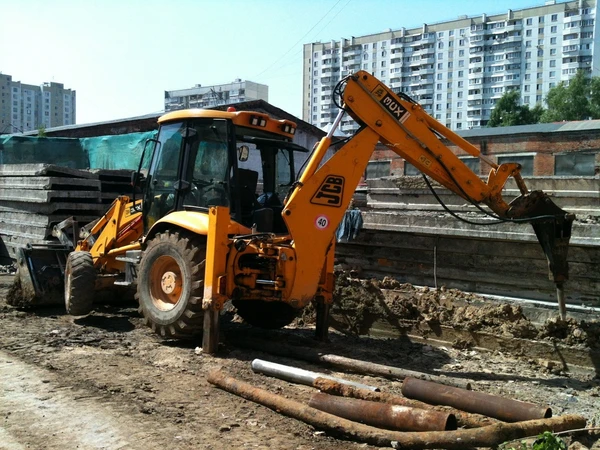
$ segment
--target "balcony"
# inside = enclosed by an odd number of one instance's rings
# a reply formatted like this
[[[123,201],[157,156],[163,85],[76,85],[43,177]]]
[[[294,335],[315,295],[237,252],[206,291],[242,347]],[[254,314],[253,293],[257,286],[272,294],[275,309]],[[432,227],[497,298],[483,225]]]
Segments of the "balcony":
[[[482,114],[482,111],[480,107],[477,108],[479,109],[471,110],[467,111],[467,117],[470,119],[474,119],[481,118]]]
[[[422,57],[421,60],[421,64],[434,64],[435,62],[435,57],[432,55],[428,57]]]
[[[577,33],[581,32],[582,27],[578,24],[574,24],[574,25],[568,28],[564,28],[563,31],[563,35],[569,35],[567,34]]]
[[[433,74],[435,73],[435,69],[433,68],[422,68],[412,73],[413,75],[417,75],[421,76],[426,75]]]
[[[588,64],[577,61],[573,62],[570,62],[562,63],[561,66],[562,69],[577,69],[586,67],[590,66]]]
[[[401,61],[397,62],[395,62],[390,64],[389,67],[391,69],[402,68],[403,65]]]
[[[565,53],[574,53],[578,52],[578,50],[579,46],[577,45],[572,44],[570,45],[564,45],[562,50],[564,54]]]
[[[476,36],[483,36],[489,33],[490,32],[486,29],[482,28],[483,29],[475,30],[471,29],[469,32],[469,36],[471,37]]]
[[[354,45],[356,46],[351,46],[343,48],[342,51],[343,55],[348,56],[355,55],[359,55],[359,57],[362,53],[362,46],[360,45]]]
[[[503,80],[502,84],[506,87],[513,86],[520,86],[521,82],[520,84],[521,80],[518,78],[516,79],[512,79],[506,80],[508,79]]]
[[[470,80],[473,79],[482,78],[483,74],[483,72],[481,69],[480,71],[468,73],[468,77],[466,77]]]
[[[478,37],[474,38],[471,38],[469,41],[469,45],[471,48],[475,46],[482,45],[484,44],[485,40],[483,37]]]
[[[509,35],[501,41],[504,43],[517,42],[521,42],[522,40],[522,36],[514,35]]]
[[[400,49],[404,47],[404,44],[401,42],[396,42],[398,43],[392,43],[389,48],[391,49],[389,50]]]
[[[482,98],[482,94],[480,91],[479,93],[473,94],[468,94],[467,97],[467,101],[472,101],[481,100]]]
[[[431,88],[420,87],[418,89],[411,92],[414,95],[422,96],[425,95],[433,95],[434,90]]]
[[[519,31],[523,29],[523,25],[522,23],[518,24],[514,23],[516,24],[507,24],[505,28],[504,29],[508,32]]]
[[[506,54],[506,59],[509,60],[513,61],[516,60],[521,60],[522,56],[523,55],[519,52],[511,52]]]
[[[424,34],[421,40],[422,43],[435,43],[436,41],[436,34],[434,33],[429,33],[426,37]]]

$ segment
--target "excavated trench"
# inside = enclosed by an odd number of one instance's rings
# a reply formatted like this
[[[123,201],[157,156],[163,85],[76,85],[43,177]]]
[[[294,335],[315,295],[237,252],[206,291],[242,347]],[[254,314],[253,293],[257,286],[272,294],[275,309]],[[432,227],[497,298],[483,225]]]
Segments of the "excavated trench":
[[[409,337],[411,341],[461,349],[472,349],[504,352],[516,356],[532,359],[548,361],[550,365],[564,370],[591,369],[600,374],[600,325],[597,312],[570,314],[566,321],[560,321],[555,310],[520,304],[514,300],[490,299],[483,296],[454,289],[419,287],[387,277],[382,280],[358,278],[345,271],[338,271],[331,316],[331,326],[338,331],[359,336],[394,338]],[[314,309],[308,308],[297,322],[301,324],[315,323]]]

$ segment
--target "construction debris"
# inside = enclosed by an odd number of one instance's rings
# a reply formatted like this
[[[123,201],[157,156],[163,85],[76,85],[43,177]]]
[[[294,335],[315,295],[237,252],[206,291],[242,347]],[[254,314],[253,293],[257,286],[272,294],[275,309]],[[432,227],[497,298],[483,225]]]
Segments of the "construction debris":
[[[380,446],[391,446],[394,441],[397,448],[418,449],[442,448],[447,449],[462,449],[476,447],[494,447],[504,442],[536,435],[546,431],[557,432],[583,428],[587,424],[584,417],[573,415],[508,424],[501,423],[474,429],[450,431],[404,432],[384,430],[361,424],[326,413],[296,401],[285,398],[226,375],[223,371],[215,370],[209,373],[207,379],[211,384],[248,400],[258,403],[287,416],[301,420],[321,430],[326,430],[349,439]]]

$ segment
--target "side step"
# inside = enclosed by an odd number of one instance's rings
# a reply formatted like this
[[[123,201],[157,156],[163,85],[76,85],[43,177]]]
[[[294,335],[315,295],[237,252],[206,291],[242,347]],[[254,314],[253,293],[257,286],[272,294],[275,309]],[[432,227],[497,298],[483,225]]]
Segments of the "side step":
[[[118,281],[114,282],[114,285],[127,287],[132,286],[136,284],[137,276],[137,266],[141,260],[142,250],[130,250],[125,253],[125,255],[115,257],[116,261],[126,262],[125,271],[125,281]]]

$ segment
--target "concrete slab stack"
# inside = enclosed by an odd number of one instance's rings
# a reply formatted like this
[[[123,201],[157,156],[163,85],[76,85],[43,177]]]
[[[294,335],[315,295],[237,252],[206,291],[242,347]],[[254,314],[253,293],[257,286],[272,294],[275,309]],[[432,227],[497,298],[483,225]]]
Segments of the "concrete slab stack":
[[[16,164],[14,165],[0,165],[0,257],[4,259],[13,258],[17,247],[22,247],[28,244],[45,244],[57,242],[52,236],[53,226],[69,217],[73,217],[81,227],[102,215],[117,195],[130,193],[131,189],[130,185],[131,171],[111,170],[88,171],[47,164]]]
[[[112,203],[117,196],[124,195],[131,196],[132,190],[131,182],[133,170],[128,170],[95,169],[90,171],[93,174],[97,176],[101,184],[101,203],[108,205]]]

